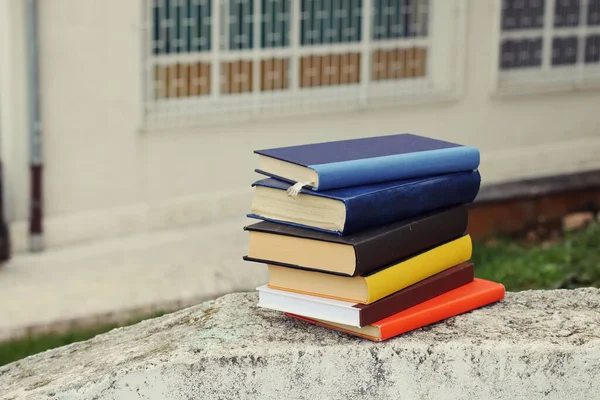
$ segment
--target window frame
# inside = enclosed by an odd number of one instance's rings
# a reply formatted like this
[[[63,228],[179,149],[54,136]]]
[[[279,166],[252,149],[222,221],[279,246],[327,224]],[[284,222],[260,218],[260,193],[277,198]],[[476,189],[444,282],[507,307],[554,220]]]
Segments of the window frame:
[[[555,5],[557,0],[545,0],[544,23],[541,28],[509,31],[502,31],[502,0],[494,0],[493,5],[494,25],[493,29],[494,34],[493,43],[497,43],[492,52],[491,81],[494,97],[535,94],[551,92],[586,91],[594,91],[600,89],[600,63],[590,64],[585,64],[585,43],[587,35],[594,34],[600,34],[600,25],[589,27],[585,18],[589,0],[581,0],[579,19],[579,25],[575,27],[563,27],[557,28],[553,27]],[[542,62],[541,67],[518,68],[506,70],[502,70],[500,64],[500,55],[503,38],[513,38],[524,39],[542,37]],[[573,64],[551,66],[553,40],[558,37],[563,38],[576,36],[578,40],[577,62]]]
[[[361,41],[355,43],[325,44],[300,46],[300,18],[294,18],[300,11],[300,0],[291,0],[289,46],[280,48],[263,48],[257,45],[253,49],[224,51],[219,48],[219,24],[211,23],[211,51],[196,53],[177,53],[156,57],[153,53],[152,30],[152,0],[142,0],[145,20],[142,39],[146,49],[142,60],[143,67],[144,125],[148,127],[187,123],[195,124],[223,120],[247,119],[262,116],[277,116],[290,114],[327,112],[375,105],[446,101],[456,99],[462,94],[464,75],[467,26],[467,0],[429,0],[430,14],[428,24],[428,36],[422,37],[401,39],[373,40],[371,30],[373,26],[371,12],[374,0],[363,0]],[[270,58],[288,58],[290,89],[282,91],[255,91],[224,96],[215,84],[219,79],[221,62],[248,60],[260,66],[260,60]],[[152,90],[153,66],[199,61],[211,63],[211,93],[205,96],[155,99]],[[300,58],[304,55],[323,54],[360,52],[360,78],[358,84],[299,88]],[[428,49],[425,77],[384,80],[372,80],[372,55],[378,50],[412,48],[424,45]],[[261,24],[257,17],[261,14],[261,1],[254,0],[254,40],[261,40]],[[223,6],[218,6],[224,0],[214,0],[211,19],[221,21]],[[253,71],[253,88],[260,84],[260,72]]]

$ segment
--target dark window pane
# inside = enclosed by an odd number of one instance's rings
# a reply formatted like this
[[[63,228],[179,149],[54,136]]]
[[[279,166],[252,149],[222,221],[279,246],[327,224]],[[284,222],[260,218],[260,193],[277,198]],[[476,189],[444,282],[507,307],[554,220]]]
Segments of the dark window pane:
[[[152,33],[153,45],[152,49],[154,54],[159,54],[163,51],[164,43],[161,39],[162,34],[161,29],[161,24],[160,5],[158,2],[154,2],[152,9]]]
[[[404,18],[405,9],[404,0],[374,0],[373,17],[372,38],[376,40],[381,39],[392,39],[405,37],[407,29]]]
[[[342,1],[322,0],[301,0],[301,35],[300,40],[302,45],[312,45],[332,43],[342,43],[359,42],[361,38],[362,10],[362,0],[346,0]]]
[[[565,65],[576,64],[577,60],[577,53],[578,41],[576,36],[570,36],[572,37],[558,38],[554,38],[552,44],[552,65]]]
[[[542,38],[535,38],[531,39],[526,39],[516,40],[508,39],[503,41],[500,50],[500,68],[505,70],[508,69],[534,67],[541,66]]]
[[[503,30],[536,29],[542,28],[544,24],[544,16],[545,0],[503,0],[502,5],[501,25]]]
[[[229,0],[229,50],[238,50],[251,49],[253,46],[253,14],[254,0]]]
[[[184,35],[182,35],[182,20],[186,17],[185,13],[184,4],[186,2],[180,1],[172,1],[173,6],[172,10],[174,22],[173,29],[173,36],[172,51],[176,53],[180,53],[185,51],[185,44]]]
[[[162,0],[154,2],[152,12],[152,37],[154,41],[153,54],[163,54],[204,51],[209,51],[211,47],[211,0]]]
[[[161,24],[163,25],[161,29],[163,44],[163,53],[168,54],[174,52],[173,47],[173,33],[175,22],[173,16],[173,8],[171,4],[173,0],[162,0],[161,15]]]
[[[429,6],[429,0],[406,0],[405,15],[404,14],[405,24],[407,28],[407,37],[420,37],[427,36],[428,32]]]
[[[590,35],[586,37],[585,46],[585,63],[595,63],[600,62],[600,35]]]
[[[429,8],[429,0],[374,0],[373,5],[373,19],[372,38],[378,40],[393,39],[407,37],[420,37],[427,36],[428,32]]]
[[[211,47],[211,35],[212,13],[212,0],[192,0],[190,6],[191,13],[190,18],[191,27],[190,32],[194,33],[191,41],[191,47],[192,51],[201,52],[210,51]]]
[[[587,14],[587,24],[590,25],[600,25],[600,0],[589,0]]]
[[[211,43],[212,6],[212,0],[188,0],[188,16],[190,25],[188,29],[188,51],[210,51]]]
[[[554,17],[554,27],[570,27],[579,26],[580,0],[556,0],[555,4]]]
[[[513,68],[514,64],[514,44],[512,40],[504,40],[501,45],[500,54],[500,69],[509,69]]]
[[[290,11],[290,0],[262,0],[262,14],[263,14],[261,30],[261,48],[287,47],[289,43]]]

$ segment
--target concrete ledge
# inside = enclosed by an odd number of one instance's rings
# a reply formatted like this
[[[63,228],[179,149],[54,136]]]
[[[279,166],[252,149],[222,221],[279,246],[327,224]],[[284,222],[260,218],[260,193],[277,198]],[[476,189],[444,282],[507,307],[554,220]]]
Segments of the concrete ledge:
[[[234,294],[130,327],[117,329],[88,341],[49,351],[0,368],[0,391],[2,399],[188,399],[363,399],[566,399],[592,399],[600,392],[600,289],[587,289],[509,293],[502,302],[381,343],[375,343],[290,320],[278,313],[256,308],[256,295],[252,293]]]
[[[546,176],[522,180],[485,185],[482,186],[475,200],[476,204],[533,198],[552,194],[586,190],[588,191],[600,188],[600,170],[594,170],[561,175]]]

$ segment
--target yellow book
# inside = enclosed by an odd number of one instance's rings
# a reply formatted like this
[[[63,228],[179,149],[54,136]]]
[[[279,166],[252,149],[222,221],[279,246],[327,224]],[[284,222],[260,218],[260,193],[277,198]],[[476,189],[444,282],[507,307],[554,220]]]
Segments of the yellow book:
[[[471,238],[468,234],[436,247],[383,269],[375,271],[363,276],[349,277],[272,265],[268,265],[269,271],[269,278],[268,287],[276,289],[365,304],[370,304],[420,281],[470,259],[472,255],[472,243]]]

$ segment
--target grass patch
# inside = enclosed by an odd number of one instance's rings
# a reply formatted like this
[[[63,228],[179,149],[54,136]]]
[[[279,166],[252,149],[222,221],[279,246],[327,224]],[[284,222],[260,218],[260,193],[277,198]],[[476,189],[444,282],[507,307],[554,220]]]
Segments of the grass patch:
[[[475,264],[477,277],[496,281],[504,284],[509,291],[517,291],[531,289],[547,289],[589,287],[600,287],[600,224],[590,224],[586,228],[576,231],[568,232],[562,237],[552,242],[529,244],[505,238],[496,239],[482,243],[474,243],[473,256],[472,260]]]
[[[0,366],[7,364],[44,351],[77,342],[88,340],[100,334],[105,333],[115,328],[132,325],[147,319],[158,317],[165,314],[164,312],[158,312],[147,316],[143,316],[118,324],[108,324],[86,329],[78,329],[62,334],[48,334],[33,336],[26,338],[11,340],[0,344]]]

